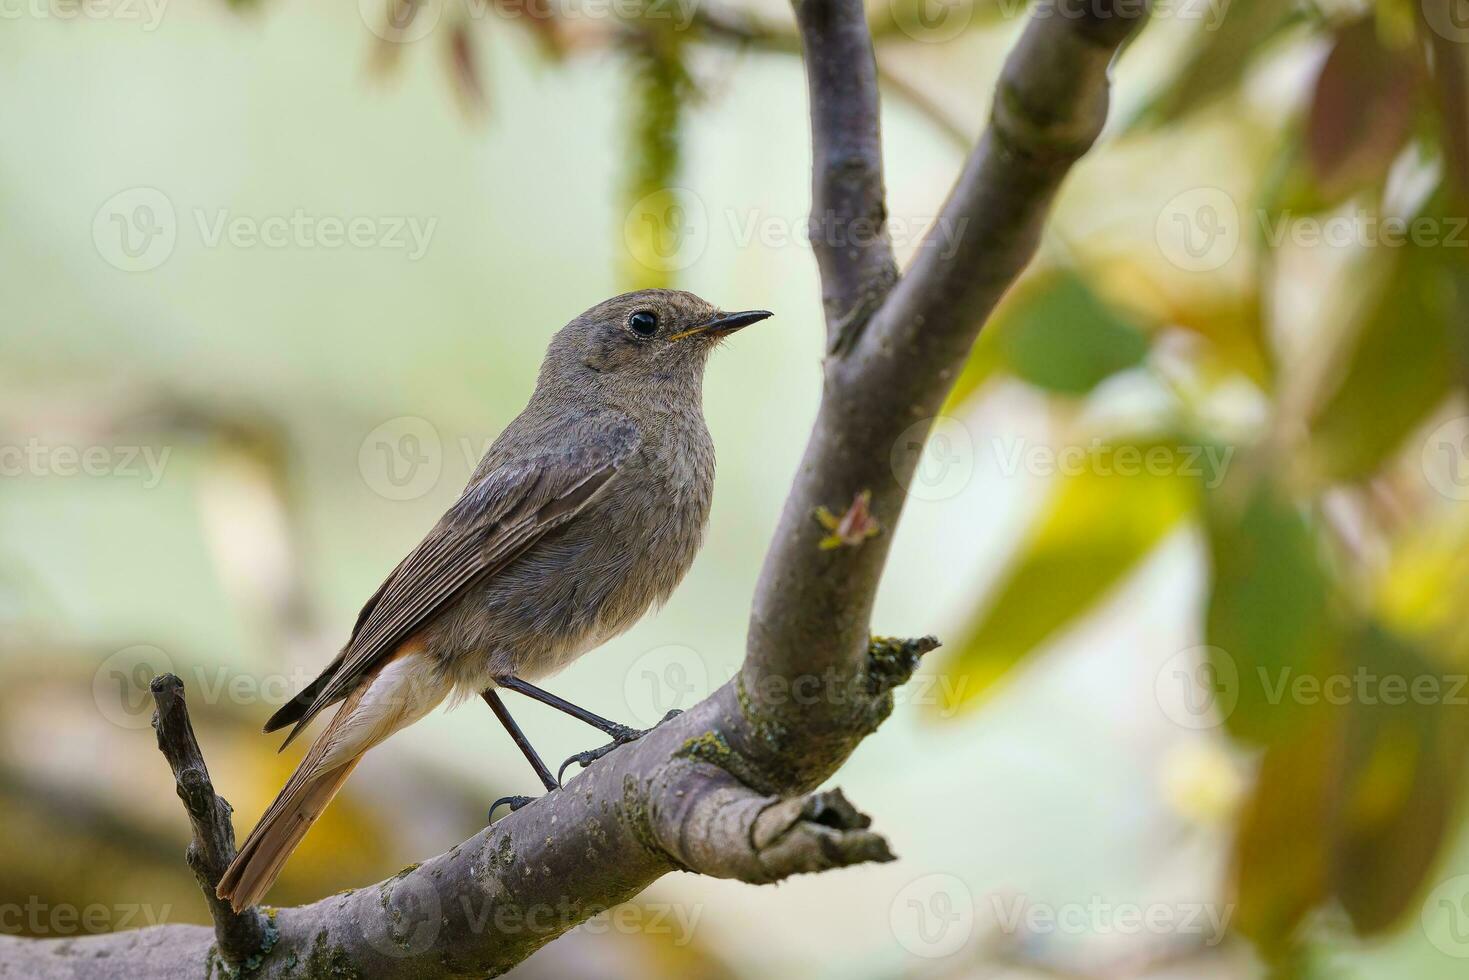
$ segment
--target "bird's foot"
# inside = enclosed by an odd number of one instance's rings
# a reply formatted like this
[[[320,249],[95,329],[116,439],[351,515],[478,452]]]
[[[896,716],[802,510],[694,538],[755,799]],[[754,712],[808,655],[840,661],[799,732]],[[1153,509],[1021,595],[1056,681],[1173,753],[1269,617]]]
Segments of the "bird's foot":
[[[493,823],[495,810],[503,804],[508,806],[509,812],[513,812],[534,801],[537,797],[532,797],[520,795],[501,797],[495,801],[490,808],[487,815],[487,823]]]
[[[558,770],[557,776],[558,782],[562,781],[566,769],[576,762],[582,769],[605,756],[622,745],[636,741],[655,728],[682,713],[679,709],[672,709],[652,728],[639,730],[624,726],[619,726],[611,733],[613,741],[603,746],[576,754],[564,761]]]

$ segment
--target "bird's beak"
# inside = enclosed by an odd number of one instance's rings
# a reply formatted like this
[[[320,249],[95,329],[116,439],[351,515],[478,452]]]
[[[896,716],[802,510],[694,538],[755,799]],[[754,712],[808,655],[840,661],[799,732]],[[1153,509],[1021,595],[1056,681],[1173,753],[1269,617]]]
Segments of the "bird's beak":
[[[772,316],[770,311],[754,310],[720,315],[701,325],[671,336],[669,340],[678,340],[695,335],[727,335],[744,327]]]

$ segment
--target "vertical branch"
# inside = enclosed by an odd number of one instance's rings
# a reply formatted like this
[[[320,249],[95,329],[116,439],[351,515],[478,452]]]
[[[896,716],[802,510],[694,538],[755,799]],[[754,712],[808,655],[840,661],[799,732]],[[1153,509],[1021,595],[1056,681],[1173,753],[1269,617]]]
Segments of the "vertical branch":
[[[821,726],[831,720],[812,711],[790,712],[758,694],[764,677],[789,684],[806,675],[852,674],[867,644],[871,608],[923,441],[986,318],[1035,253],[1052,200],[1067,172],[1100,136],[1108,112],[1110,64],[1124,41],[1147,18],[1146,0],[1041,0],[1003,70],[987,128],[912,264],[882,300],[861,333],[845,333],[840,356],[828,360],[821,408],[759,581],[742,679],[756,709],[781,715],[782,725]],[[880,211],[881,182],[870,163],[877,159],[873,63],[859,4],[840,0],[801,0],[798,7],[810,68],[817,208],[836,200],[851,210],[867,191],[869,211]],[[851,249],[818,251],[826,295],[847,296],[872,256]],[[829,531],[812,518],[823,510],[862,518],[861,533],[842,538],[840,547],[821,550]],[[840,64],[836,51],[856,62]]]
[[[808,83],[813,142],[812,206],[810,236],[821,274],[829,349],[835,353],[848,348],[898,277],[886,226],[876,63],[862,0],[795,0],[795,12],[801,36]]]
[[[175,674],[156,676],[150,685],[156,708],[153,722],[159,747],[175,775],[177,792],[188,814],[194,834],[185,857],[208,902],[219,950],[226,960],[238,966],[269,950],[271,931],[264,916],[254,907],[235,914],[227,901],[216,898],[215,888],[236,852],[230,804],[215,793],[186,709],[182,682]]]

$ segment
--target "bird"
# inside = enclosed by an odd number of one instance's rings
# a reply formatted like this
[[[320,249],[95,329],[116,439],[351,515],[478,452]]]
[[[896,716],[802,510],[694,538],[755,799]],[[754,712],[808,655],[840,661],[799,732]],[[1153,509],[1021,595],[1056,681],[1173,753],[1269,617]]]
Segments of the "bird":
[[[702,384],[710,352],[732,333],[773,315],[764,309],[727,313],[686,290],[647,289],[616,296],[590,308],[553,334],[528,403],[492,443],[456,501],[362,607],[347,643],[321,673],[267,721],[265,733],[291,726],[283,750],[322,712],[335,705],[337,711],[240,848],[215,891],[238,912],[265,896],[290,856],[368,750],[446,702],[483,697],[550,792],[560,786],[507,711],[498,692],[509,689],[561,709],[613,736],[612,744],[569,759],[585,764],[643,733],[578,707],[534,685],[627,629],[669,598],[695,560],[709,519],[716,457],[702,409]],[[530,797],[503,798],[514,810]]]

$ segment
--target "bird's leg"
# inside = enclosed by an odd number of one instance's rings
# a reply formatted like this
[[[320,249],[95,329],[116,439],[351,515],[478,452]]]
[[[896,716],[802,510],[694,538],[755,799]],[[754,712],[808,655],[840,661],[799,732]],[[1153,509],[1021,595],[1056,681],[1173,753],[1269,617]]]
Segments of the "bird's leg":
[[[540,688],[511,676],[498,679],[497,686],[519,693],[557,709],[617,739],[628,741],[633,740],[641,734],[639,730],[611,721]]]
[[[512,739],[528,760],[548,792],[559,787],[559,780],[551,774],[548,768],[530,743],[528,739],[510,714],[497,693],[492,689],[484,691],[481,695],[510,735]],[[511,796],[498,799],[491,807],[487,816],[487,822],[492,822],[495,809],[503,803],[508,805],[512,812],[532,801],[532,797],[520,796]]]
[[[635,741],[651,729],[641,730],[613,722],[533,685],[512,676],[497,679],[497,685],[508,690],[512,690],[553,707],[611,736],[613,741],[607,745],[571,756],[561,765],[557,778],[574,762],[584,768],[621,745]],[[681,712],[674,708],[658,724],[662,723]]]
[[[583,769],[620,746],[635,741],[665,722],[682,713],[680,709],[672,709],[650,729],[624,729],[624,734],[613,734],[613,741],[603,746],[576,754],[565,760],[559,768],[557,776],[558,781],[572,763],[578,763]]]

